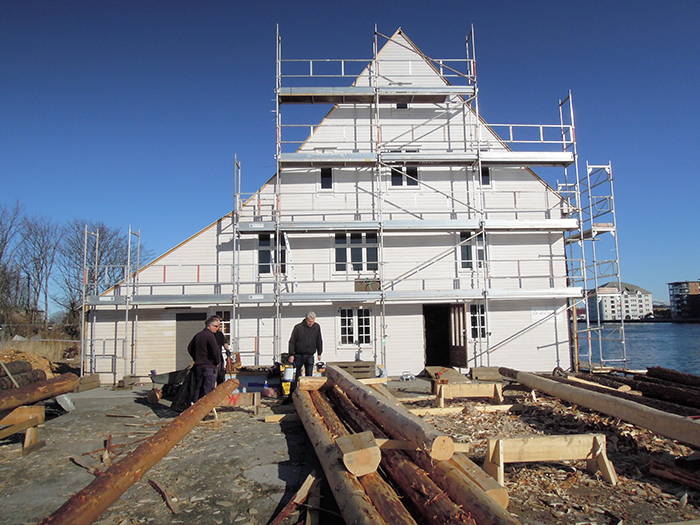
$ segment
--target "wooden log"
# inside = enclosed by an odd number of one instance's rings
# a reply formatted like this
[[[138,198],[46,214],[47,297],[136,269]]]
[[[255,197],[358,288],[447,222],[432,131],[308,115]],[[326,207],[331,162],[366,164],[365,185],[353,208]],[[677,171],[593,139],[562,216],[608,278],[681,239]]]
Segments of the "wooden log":
[[[405,407],[399,403],[376,393],[372,388],[362,384],[345,371],[333,366],[326,366],[326,373],[348,396],[355,403],[370,414],[376,420],[381,420],[383,425],[392,429],[397,435],[414,443],[420,448],[426,450],[434,460],[446,460],[451,458],[454,451],[454,444],[451,438],[407,411]]]
[[[700,387],[700,376],[676,371],[674,370],[661,367],[652,367],[647,369],[647,376],[656,378],[696,387]]]
[[[458,468],[473,482],[477,485],[492,499],[500,506],[504,509],[507,509],[509,502],[509,496],[507,490],[464,454],[460,453],[456,453],[450,461]]]
[[[32,367],[31,363],[24,361],[12,361],[4,363],[3,362],[4,366],[0,366],[0,378],[7,377],[7,371],[14,376],[20,374],[26,373],[31,371]]]
[[[39,382],[46,381],[46,373],[42,370],[31,370],[25,373],[13,374],[11,378],[6,376],[4,377],[0,377],[0,390],[9,390],[25,386]]]
[[[402,452],[388,449],[382,451],[382,467],[389,474],[399,487],[411,500],[427,521],[433,525],[454,524],[476,524],[469,514],[456,505],[442,489],[421,469]],[[327,392],[338,408],[343,414],[346,422],[357,431],[372,431],[377,439],[387,439],[387,435],[361,411],[355,406],[347,395],[336,386]]]
[[[647,406],[661,411],[684,416],[689,416],[700,415],[700,409],[679,405],[656,399],[650,398],[642,397],[640,393],[635,394],[635,391],[624,392],[615,390],[609,390],[602,387],[575,382],[563,377],[552,376],[548,378],[556,382],[572,386],[580,389],[603,394],[635,403]]]
[[[85,488],[71,497],[65,504],[52,514],[40,522],[40,525],[56,524],[75,525],[90,525],[134,483],[140,480],[143,475],[164,456],[225,397],[231,393],[239,384],[237,380],[228,380],[182,413],[172,421],[163,427],[154,435],[137,447],[132,453],[113,465]]]
[[[387,482],[377,473],[376,469],[372,472],[359,478],[360,482],[377,510],[385,521],[391,525],[398,524],[415,525],[415,521],[402,503],[400,498]],[[352,436],[333,409],[326,397],[317,392],[311,392],[311,397],[316,408],[332,434],[337,436],[336,445],[340,439]],[[357,437],[362,434],[352,434]],[[379,457],[381,461],[381,452]]]
[[[317,390],[324,387],[328,383],[328,378],[324,377],[305,376],[301,376],[298,381],[297,388],[304,390],[309,391]]]
[[[320,462],[344,520],[348,523],[357,524],[386,524],[385,520],[380,515],[357,478],[346,470],[342,464],[339,450],[313,402],[309,392],[297,388],[292,395],[293,400],[303,424]]]
[[[506,368],[500,368],[499,372],[529,387],[577,404],[620,419],[649,430],[666,437],[680,441],[696,448],[700,446],[700,422],[667,413],[623,399],[559,383],[530,373],[522,372]]]
[[[567,379],[574,382],[592,386],[603,387],[606,389],[622,392],[628,392],[633,389],[627,385],[606,380],[600,381],[594,381],[590,379],[593,374],[580,374],[568,375]]]
[[[664,479],[670,480],[684,485],[691,488],[696,491],[700,491],[700,476],[687,470],[654,460],[652,460],[649,466],[649,473],[654,476]]]
[[[371,432],[365,432],[336,437],[336,444],[339,448],[342,454],[343,463],[350,472],[359,477],[377,471],[381,458],[381,452]]]
[[[0,413],[13,409],[19,406],[32,404],[42,400],[57,396],[72,391],[79,383],[80,379],[76,374],[68,373],[49,380],[36,383],[19,388],[0,392]]]
[[[478,523],[488,523],[494,525],[518,525],[519,523],[514,517],[488,495],[475,483],[452,461],[433,461],[423,452],[409,453],[419,467],[428,472],[432,479],[447,493],[454,502],[470,513],[474,520]]]
[[[670,386],[660,385],[650,382],[641,381],[624,377],[620,377],[616,379],[622,383],[627,385],[633,389],[641,392],[645,396],[665,401],[679,405],[687,406],[700,409],[700,396],[697,391],[691,389],[687,389]]]

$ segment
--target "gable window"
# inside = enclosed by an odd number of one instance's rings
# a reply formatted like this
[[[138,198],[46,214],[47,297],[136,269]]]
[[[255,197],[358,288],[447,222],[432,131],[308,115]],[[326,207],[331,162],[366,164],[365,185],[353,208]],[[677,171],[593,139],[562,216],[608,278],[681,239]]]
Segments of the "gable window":
[[[371,325],[371,310],[367,308],[339,308],[340,326],[340,345],[366,345],[371,344],[372,340]]]
[[[274,234],[259,234],[258,239],[258,274],[270,274],[272,271],[272,265],[276,248]],[[280,270],[282,274],[286,274],[286,251],[284,235],[281,235]]]
[[[460,232],[460,263],[462,269],[472,269],[477,267],[481,268],[486,258],[486,250],[483,232]]]
[[[391,186],[395,187],[402,186],[418,186],[419,177],[418,166],[408,166],[402,167],[398,166],[391,168]]]
[[[336,271],[347,271],[348,265],[352,271],[374,271],[378,270],[378,241],[376,232],[353,232],[349,233],[335,233],[335,267]]]
[[[480,339],[486,337],[486,327],[485,310],[483,304],[470,304],[470,317],[471,339]]]
[[[321,168],[321,189],[332,189],[332,184],[333,180],[332,173],[333,172],[332,168]]]

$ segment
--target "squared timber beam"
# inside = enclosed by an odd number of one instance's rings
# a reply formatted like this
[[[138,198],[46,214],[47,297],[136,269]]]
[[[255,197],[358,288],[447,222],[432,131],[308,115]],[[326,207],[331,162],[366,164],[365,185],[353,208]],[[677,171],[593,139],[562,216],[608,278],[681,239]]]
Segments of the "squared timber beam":
[[[487,453],[483,469],[497,481],[500,485],[504,485],[504,463],[541,462],[549,462],[571,460],[587,460],[587,469],[594,472],[599,470],[604,479],[614,485],[618,482],[613,465],[606,456],[605,436],[598,434],[584,434],[580,435],[544,436],[537,436],[525,438],[496,438],[488,440]]]

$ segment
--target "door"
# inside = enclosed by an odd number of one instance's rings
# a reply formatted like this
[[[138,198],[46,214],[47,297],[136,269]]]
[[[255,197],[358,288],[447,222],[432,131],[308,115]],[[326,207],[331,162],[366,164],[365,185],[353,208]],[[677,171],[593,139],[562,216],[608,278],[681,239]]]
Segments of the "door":
[[[450,341],[450,365],[456,367],[460,367],[464,368],[468,367],[467,343],[467,331],[468,327],[467,320],[467,312],[465,304],[450,304],[450,325],[449,329]]]

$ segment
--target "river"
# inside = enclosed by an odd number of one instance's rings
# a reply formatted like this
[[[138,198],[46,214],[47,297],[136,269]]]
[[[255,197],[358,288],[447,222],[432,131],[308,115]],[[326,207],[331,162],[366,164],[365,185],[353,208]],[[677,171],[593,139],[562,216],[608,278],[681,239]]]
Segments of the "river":
[[[626,368],[634,370],[644,370],[648,367],[657,366],[668,368],[683,372],[700,375],[700,324],[652,323],[626,323],[625,328],[625,336],[628,362]],[[609,356],[604,345],[603,355],[607,358],[613,356],[612,348]],[[605,328],[614,326],[606,323]]]

